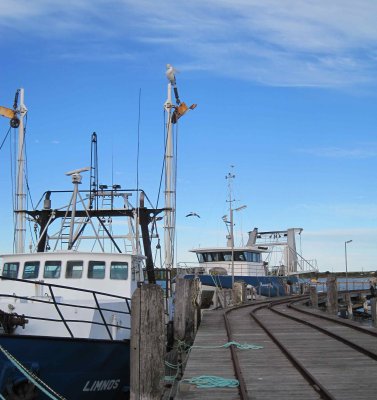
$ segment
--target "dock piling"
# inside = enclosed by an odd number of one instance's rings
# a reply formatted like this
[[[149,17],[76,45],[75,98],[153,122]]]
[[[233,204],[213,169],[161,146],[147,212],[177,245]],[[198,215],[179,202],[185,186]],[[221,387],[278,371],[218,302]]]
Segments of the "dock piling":
[[[163,290],[157,284],[146,284],[136,289],[132,297],[131,324],[131,346],[130,399],[133,400],[145,399],[152,400],[158,400],[161,398],[163,387],[162,383],[165,372],[164,360],[165,356],[165,330]]]

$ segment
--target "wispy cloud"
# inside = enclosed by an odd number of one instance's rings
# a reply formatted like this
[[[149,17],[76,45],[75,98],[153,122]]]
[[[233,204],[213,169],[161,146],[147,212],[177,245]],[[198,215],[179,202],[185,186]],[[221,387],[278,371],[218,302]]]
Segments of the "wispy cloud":
[[[112,51],[102,53],[102,58],[113,57],[116,52],[124,55],[118,58],[141,56],[140,46],[145,46],[145,52],[156,52],[157,47],[162,47],[181,63],[181,69],[199,70],[270,85],[343,87],[358,84],[376,83],[377,51],[377,3],[373,0],[335,0],[331,2],[321,0],[306,2],[299,0],[219,0],[180,2],[145,0],[134,1],[128,0],[64,0],[36,0],[32,2],[24,0],[3,0],[0,5],[0,30],[9,34],[9,30],[38,37],[44,40],[65,40],[65,57],[84,56],[96,51],[97,45],[104,48],[104,43],[111,43]],[[95,44],[81,47],[81,52],[77,51],[77,44]]]

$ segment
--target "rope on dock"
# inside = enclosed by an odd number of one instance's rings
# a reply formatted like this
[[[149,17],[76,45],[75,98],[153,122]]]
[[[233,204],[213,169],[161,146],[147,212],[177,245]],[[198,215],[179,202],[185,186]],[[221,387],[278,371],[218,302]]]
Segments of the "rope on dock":
[[[233,345],[234,346],[241,350],[251,350],[249,349],[256,350],[261,349],[264,347],[259,345],[246,343],[242,344],[232,341],[226,343],[222,345],[204,346],[191,346],[187,345],[184,341],[178,341],[178,347],[187,353],[188,353],[194,348],[201,348],[205,349],[214,348],[228,348]],[[165,360],[165,366],[171,369],[177,370],[176,375],[165,376],[164,379],[167,382],[174,382],[177,378],[179,374],[179,368],[183,366],[183,363],[173,364]],[[217,381],[216,376],[212,381]],[[209,376],[205,376],[206,380]],[[237,383],[238,386],[238,380]],[[215,386],[218,387],[220,386]]]
[[[180,382],[185,382],[196,385],[198,389],[199,388],[215,388],[219,387],[226,388],[235,388],[239,386],[239,381],[235,379],[230,379],[217,376],[208,376],[204,375],[202,376],[194,377],[189,379],[185,379]]]
[[[10,353],[4,348],[0,344],[0,350],[17,369],[31,382],[37,387],[52,400],[67,400],[57,393],[38,377],[30,371],[23,365]]]
[[[241,344],[237,342],[228,342],[222,345],[198,346],[192,346],[190,349],[190,350],[194,348],[208,348],[206,349],[213,348],[227,348],[233,345],[237,348],[241,350],[248,350],[252,349],[254,350],[261,349],[264,347],[259,345],[253,344],[246,344],[248,343]]]
[[[221,345],[217,345],[199,346],[188,346],[185,342],[181,341],[179,341],[178,346],[181,346],[186,352],[189,351],[194,348],[201,348],[205,349],[214,348],[227,348],[233,345],[239,349],[242,350],[251,350],[249,349],[256,350],[261,349],[264,347],[263,346],[255,344],[250,344],[246,343],[242,344],[233,341],[225,343],[226,344]]]

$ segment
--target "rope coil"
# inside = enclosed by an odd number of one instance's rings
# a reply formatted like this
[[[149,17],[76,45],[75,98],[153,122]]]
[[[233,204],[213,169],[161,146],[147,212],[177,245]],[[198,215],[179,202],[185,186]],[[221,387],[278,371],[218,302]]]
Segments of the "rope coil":
[[[219,387],[226,388],[235,388],[239,386],[239,381],[235,379],[230,379],[217,376],[205,375],[182,380],[181,382],[185,382],[196,385],[198,389],[199,388],[215,388]]]

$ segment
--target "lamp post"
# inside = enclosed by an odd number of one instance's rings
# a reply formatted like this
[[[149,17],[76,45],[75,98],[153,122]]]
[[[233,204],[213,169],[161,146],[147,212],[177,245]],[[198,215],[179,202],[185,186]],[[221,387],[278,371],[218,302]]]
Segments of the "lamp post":
[[[347,244],[351,243],[353,241],[351,240],[347,240],[349,241],[345,241],[345,263],[346,279],[346,289],[347,297],[349,292],[348,287],[348,273],[347,256]]]
[[[349,241],[345,241],[345,257],[346,277],[346,296],[347,314],[348,318],[352,318],[353,313],[352,304],[349,292],[348,281],[348,272],[347,253],[347,244],[351,243],[353,241],[351,240],[347,240]]]

